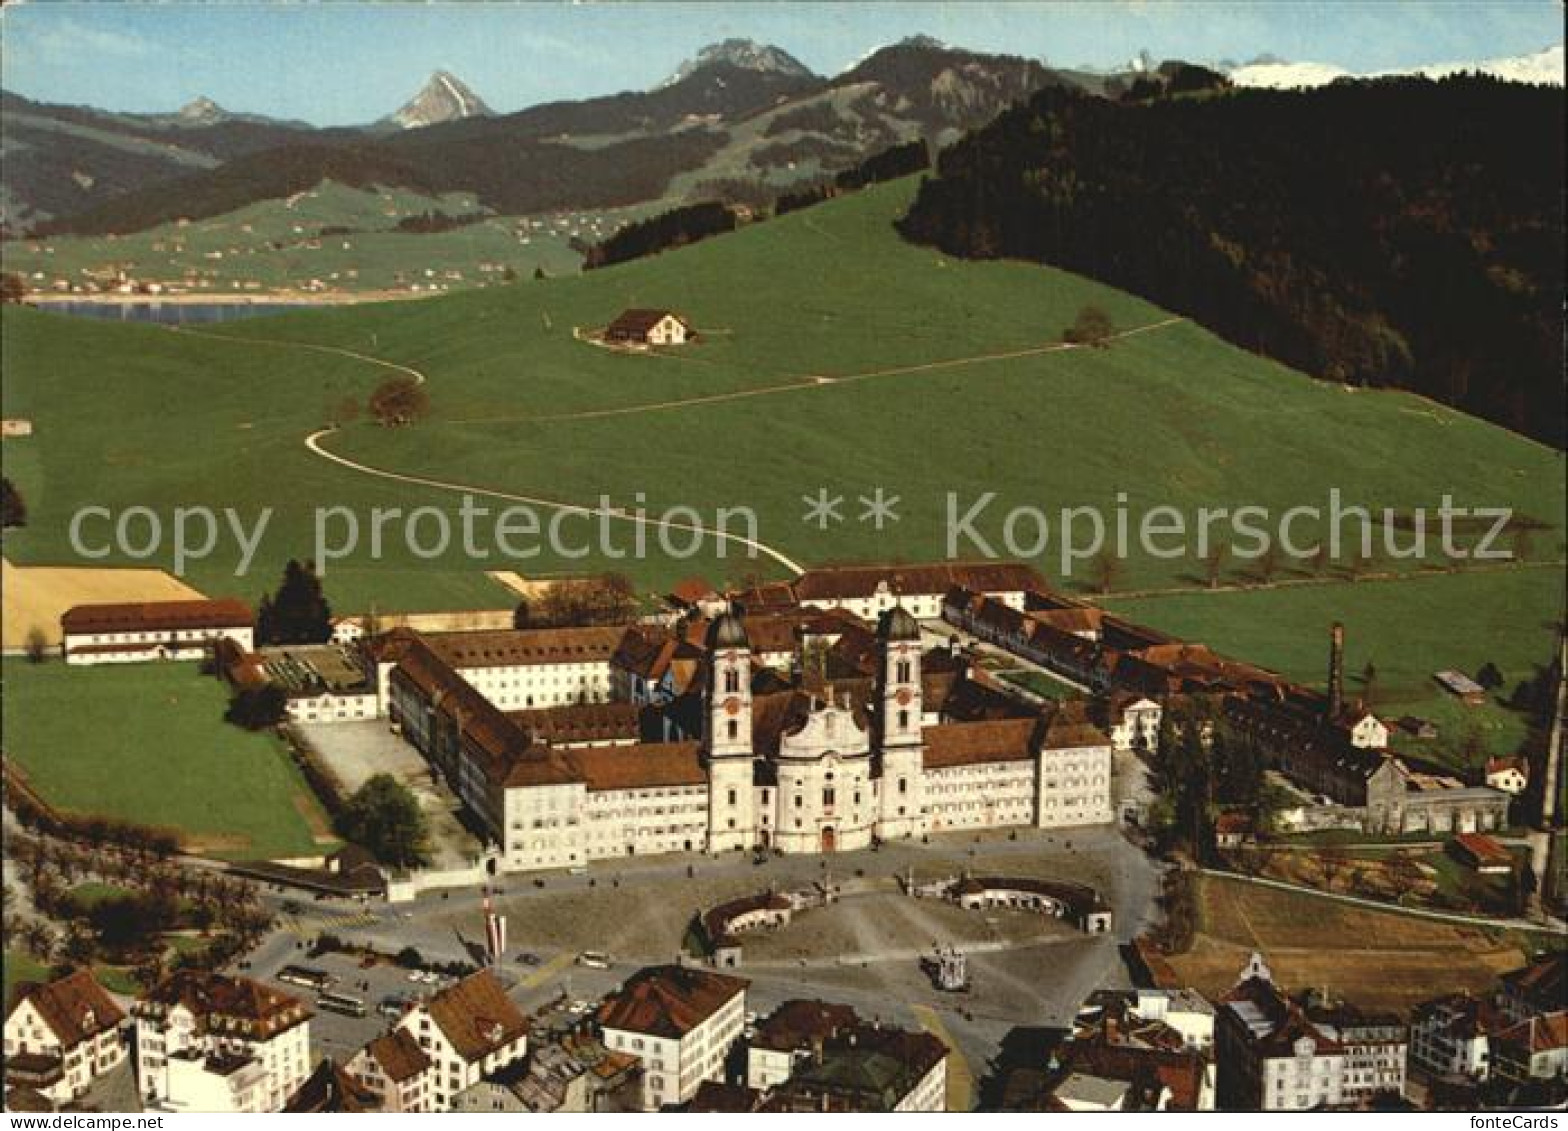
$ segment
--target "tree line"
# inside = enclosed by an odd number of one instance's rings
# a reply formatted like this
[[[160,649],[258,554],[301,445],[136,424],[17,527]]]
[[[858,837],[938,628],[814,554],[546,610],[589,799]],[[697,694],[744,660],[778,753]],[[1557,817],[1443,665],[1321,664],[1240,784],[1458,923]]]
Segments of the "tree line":
[[[772,198],[771,207],[754,204],[763,187],[753,182],[704,182],[711,192],[748,209],[753,216],[782,215],[867,186],[920,172],[930,167],[930,152],[925,140],[917,140],[885,149],[825,180],[789,190]],[[625,226],[601,242],[585,250],[584,270],[604,267],[669,250],[737,229],[741,219],[734,207],[717,199],[682,206]]]
[[[1469,76],[1336,84],[1311,91],[1250,90],[1115,102],[1049,88],[944,151],[899,229],[906,237],[959,256],[1027,258],[1086,274],[1194,318],[1237,344],[1323,378],[1350,384],[1406,388],[1561,447],[1565,435],[1562,344],[1564,109],[1560,91]]]

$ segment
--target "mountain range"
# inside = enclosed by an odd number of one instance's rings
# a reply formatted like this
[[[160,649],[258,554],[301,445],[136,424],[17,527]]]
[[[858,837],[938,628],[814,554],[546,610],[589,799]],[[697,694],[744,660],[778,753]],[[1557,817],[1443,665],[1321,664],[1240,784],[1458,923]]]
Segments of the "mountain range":
[[[736,38],[709,45],[654,88],[538,105],[498,115],[454,74],[439,70],[399,109],[365,126],[325,128],[230,111],[203,97],[171,114],[133,114],[41,103],[0,91],[5,164],[0,185],[0,226],[7,236],[34,233],[125,233],[181,218],[197,219],[301,191],[329,179],[357,186],[380,184],[430,192],[469,191],[495,212],[516,214],[567,208],[611,207],[698,195],[765,198],[783,188],[819,180],[890,146],[922,138],[941,148],[1042,88],[1061,87],[1114,97],[1148,77],[1139,62],[1108,72],[1060,70],[1026,58],[970,51],[919,35],[875,50],[833,77],[820,76],[779,47]],[[1308,64],[1259,63],[1234,70],[1237,85],[1306,85],[1343,76]],[[1527,78],[1550,72],[1550,52],[1543,63],[1492,61],[1496,73]]]

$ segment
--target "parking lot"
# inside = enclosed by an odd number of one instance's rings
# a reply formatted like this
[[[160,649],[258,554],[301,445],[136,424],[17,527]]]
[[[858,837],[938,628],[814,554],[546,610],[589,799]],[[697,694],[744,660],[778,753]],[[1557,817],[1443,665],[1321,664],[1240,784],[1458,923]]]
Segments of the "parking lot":
[[[376,774],[387,773],[406,785],[417,799],[429,825],[431,867],[438,869],[460,869],[479,856],[482,847],[459,819],[460,803],[450,789],[434,774],[421,754],[390,729],[385,720],[294,725],[296,730],[351,794]]]

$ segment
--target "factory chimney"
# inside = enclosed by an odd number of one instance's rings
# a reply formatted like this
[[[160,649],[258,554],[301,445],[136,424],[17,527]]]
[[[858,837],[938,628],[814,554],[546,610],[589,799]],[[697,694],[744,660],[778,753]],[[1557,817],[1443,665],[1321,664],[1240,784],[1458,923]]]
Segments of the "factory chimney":
[[[1331,641],[1328,677],[1328,721],[1332,722],[1340,716],[1343,708],[1344,652],[1344,627],[1342,623],[1335,621],[1331,628]]]

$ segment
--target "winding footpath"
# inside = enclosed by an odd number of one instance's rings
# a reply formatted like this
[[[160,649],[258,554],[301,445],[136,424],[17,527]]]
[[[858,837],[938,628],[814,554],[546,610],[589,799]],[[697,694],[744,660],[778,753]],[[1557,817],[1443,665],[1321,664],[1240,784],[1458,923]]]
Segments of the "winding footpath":
[[[837,376],[802,374],[785,383],[650,403],[545,415],[496,416],[445,421],[453,426],[515,422],[545,423],[600,419],[714,404],[791,393],[808,392],[871,380],[890,378],[1098,347],[1080,343],[1057,341],[1038,346],[869,370]],[[1106,339],[1108,343],[1163,329],[1187,321],[1184,317],[1173,316],[1156,322],[1130,328],[1111,335]],[[677,359],[668,354],[646,354],[652,358]]]
[[[480,486],[387,470],[334,453],[323,445],[323,439],[337,430],[334,426],[315,430],[304,438],[304,445],[312,454],[347,469],[369,476],[406,484],[550,509],[565,513],[617,521],[645,527],[699,534],[726,543],[733,543],[769,558],[797,577],[806,571],[804,567],[773,546],[726,530],[711,528],[703,525],[631,513],[619,508],[589,506]],[[340,347],[272,339],[248,339],[190,329],[174,328],[178,333],[231,342],[259,343],[338,355],[407,375],[420,385],[428,383],[427,375],[416,368]]]

